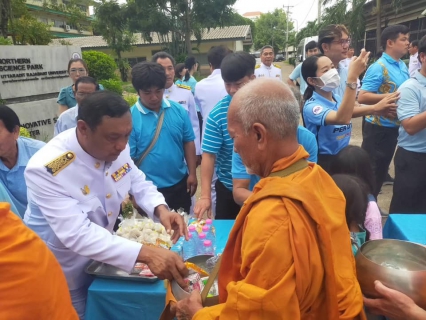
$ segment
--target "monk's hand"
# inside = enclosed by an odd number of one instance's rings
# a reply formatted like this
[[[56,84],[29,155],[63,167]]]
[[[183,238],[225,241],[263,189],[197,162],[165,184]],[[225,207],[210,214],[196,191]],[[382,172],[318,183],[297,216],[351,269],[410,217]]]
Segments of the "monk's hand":
[[[186,286],[184,279],[188,274],[188,270],[185,265],[181,257],[174,252],[160,247],[155,247],[151,246],[143,245],[141,250],[138,256],[137,261],[147,264],[152,273],[160,279],[165,280],[163,279],[173,280],[177,281],[182,288]]]
[[[171,235],[171,242],[176,243],[179,238],[183,236],[187,240],[189,239],[188,236],[187,226],[186,225],[183,217],[178,213],[169,211],[166,206],[162,205],[155,208],[155,214],[159,219],[161,223],[165,228],[167,233]]]
[[[197,202],[194,209],[194,214],[199,220],[202,219],[203,215],[206,213],[208,218],[211,218],[211,203],[212,205],[211,198],[209,197],[205,197],[201,196],[199,200]]]
[[[176,316],[178,320],[188,320],[192,319],[195,314],[200,310],[203,308],[202,303],[200,292],[198,290],[194,290],[189,297],[185,299],[178,302],[177,301],[176,310]]]
[[[364,305],[371,313],[385,316],[393,320],[404,320],[411,319],[409,320],[426,319],[426,311],[417,306],[411,298],[400,292],[386,287],[379,281],[374,281],[375,289],[381,298],[374,299],[364,298]]]

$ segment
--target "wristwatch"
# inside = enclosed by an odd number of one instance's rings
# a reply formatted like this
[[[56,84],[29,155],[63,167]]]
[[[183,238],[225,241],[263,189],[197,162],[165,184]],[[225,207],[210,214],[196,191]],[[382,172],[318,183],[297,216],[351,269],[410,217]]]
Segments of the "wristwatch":
[[[353,90],[357,89],[357,82],[353,82],[351,83],[346,83],[346,86],[351,89]]]

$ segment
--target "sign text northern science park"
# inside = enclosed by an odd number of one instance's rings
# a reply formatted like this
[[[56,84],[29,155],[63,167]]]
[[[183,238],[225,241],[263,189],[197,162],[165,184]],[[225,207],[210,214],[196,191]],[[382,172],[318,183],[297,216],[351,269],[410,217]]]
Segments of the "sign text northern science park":
[[[72,84],[67,71],[69,59],[82,56],[80,47],[62,46],[0,46],[0,99],[5,101],[18,115],[20,119],[21,125],[28,129],[33,137],[44,139],[52,136],[54,123],[56,122],[58,106],[56,102],[57,95],[62,87],[66,87]]]

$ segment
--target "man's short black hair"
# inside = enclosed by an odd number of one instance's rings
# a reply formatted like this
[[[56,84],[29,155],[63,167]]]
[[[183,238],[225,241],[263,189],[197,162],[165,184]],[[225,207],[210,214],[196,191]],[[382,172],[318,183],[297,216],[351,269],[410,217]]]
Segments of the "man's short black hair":
[[[418,40],[414,40],[411,42],[411,46],[414,47],[419,47],[419,41]]]
[[[4,125],[9,132],[12,133],[16,127],[16,126],[20,127],[20,123],[19,118],[15,112],[9,107],[5,105],[0,105],[0,120],[3,121]]]
[[[341,39],[344,33],[350,36],[348,29],[344,25],[340,24],[332,24],[323,28],[319,31],[318,42],[318,47],[322,54],[324,54],[324,50],[322,46],[324,44],[329,44],[336,39],[336,38]]]
[[[166,84],[166,75],[164,69],[160,64],[153,62],[142,62],[137,64],[133,67],[131,72],[132,80],[132,84],[138,94],[140,90],[148,90],[153,87],[160,89],[164,89]]]
[[[423,36],[418,43],[418,48],[419,58],[420,60],[420,53],[425,53],[426,55],[426,36]]]
[[[158,53],[154,54],[151,60],[151,62],[157,62],[158,59],[167,59],[167,57],[171,61],[173,66],[175,66],[175,60],[169,53],[162,51],[160,52],[156,52]]]
[[[393,26],[389,26],[384,29],[381,35],[381,45],[384,50],[386,50],[387,46],[387,41],[390,40],[394,41],[398,39],[399,35],[401,34],[405,35],[409,33],[409,29],[407,26],[403,25],[391,25]]]
[[[119,95],[113,92],[109,91],[98,91],[89,95],[83,100],[79,106],[77,119],[85,121],[89,127],[93,130],[102,122],[102,118],[106,116],[114,118],[119,118],[123,116],[126,112],[130,112],[129,106],[125,100]]]
[[[223,45],[219,45],[221,46],[215,46],[210,49],[207,55],[207,59],[210,65],[211,65],[213,69],[220,69],[222,61],[226,55],[232,52],[230,49]]]
[[[93,77],[85,76],[84,77],[80,77],[76,80],[75,85],[75,90],[78,91],[78,85],[81,83],[91,84],[95,85],[96,91],[100,90],[99,89],[99,86],[95,79]]]
[[[256,65],[256,61],[254,57],[248,53],[243,51],[236,51],[238,52],[228,54],[223,60],[221,66],[221,71],[222,77],[225,82],[235,82],[247,76],[250,76],[254,74],[255,67]]]
[[[309,42],[305,45],[305,52],[308,52],[310,50],[314,50],[312,49],[318,48],[318,43],[314,40],[313,40]]]

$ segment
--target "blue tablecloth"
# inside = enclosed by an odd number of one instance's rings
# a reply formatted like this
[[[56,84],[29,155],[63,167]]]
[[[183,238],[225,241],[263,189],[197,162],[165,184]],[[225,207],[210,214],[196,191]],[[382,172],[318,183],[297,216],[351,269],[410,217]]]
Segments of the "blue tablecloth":
[[[158,281],[154,283],[133,282],[129,281],[103,279],[98,278],[93,281],[89,289],[86,309],[85,320],[114,320],[118,319],[123,320],[150,320],[159,318],[164,307],[166,290],[163,281]],[[217,220],[213,222],[216,229],[216,238],[217,252],[222,251],[226,244],[231,229],[234,223],[234,220]]]
[[[393,239],[405,240],[426,245],[426,214],[390,214],[385,225],[383,230],[383,234],[384,238]]]

